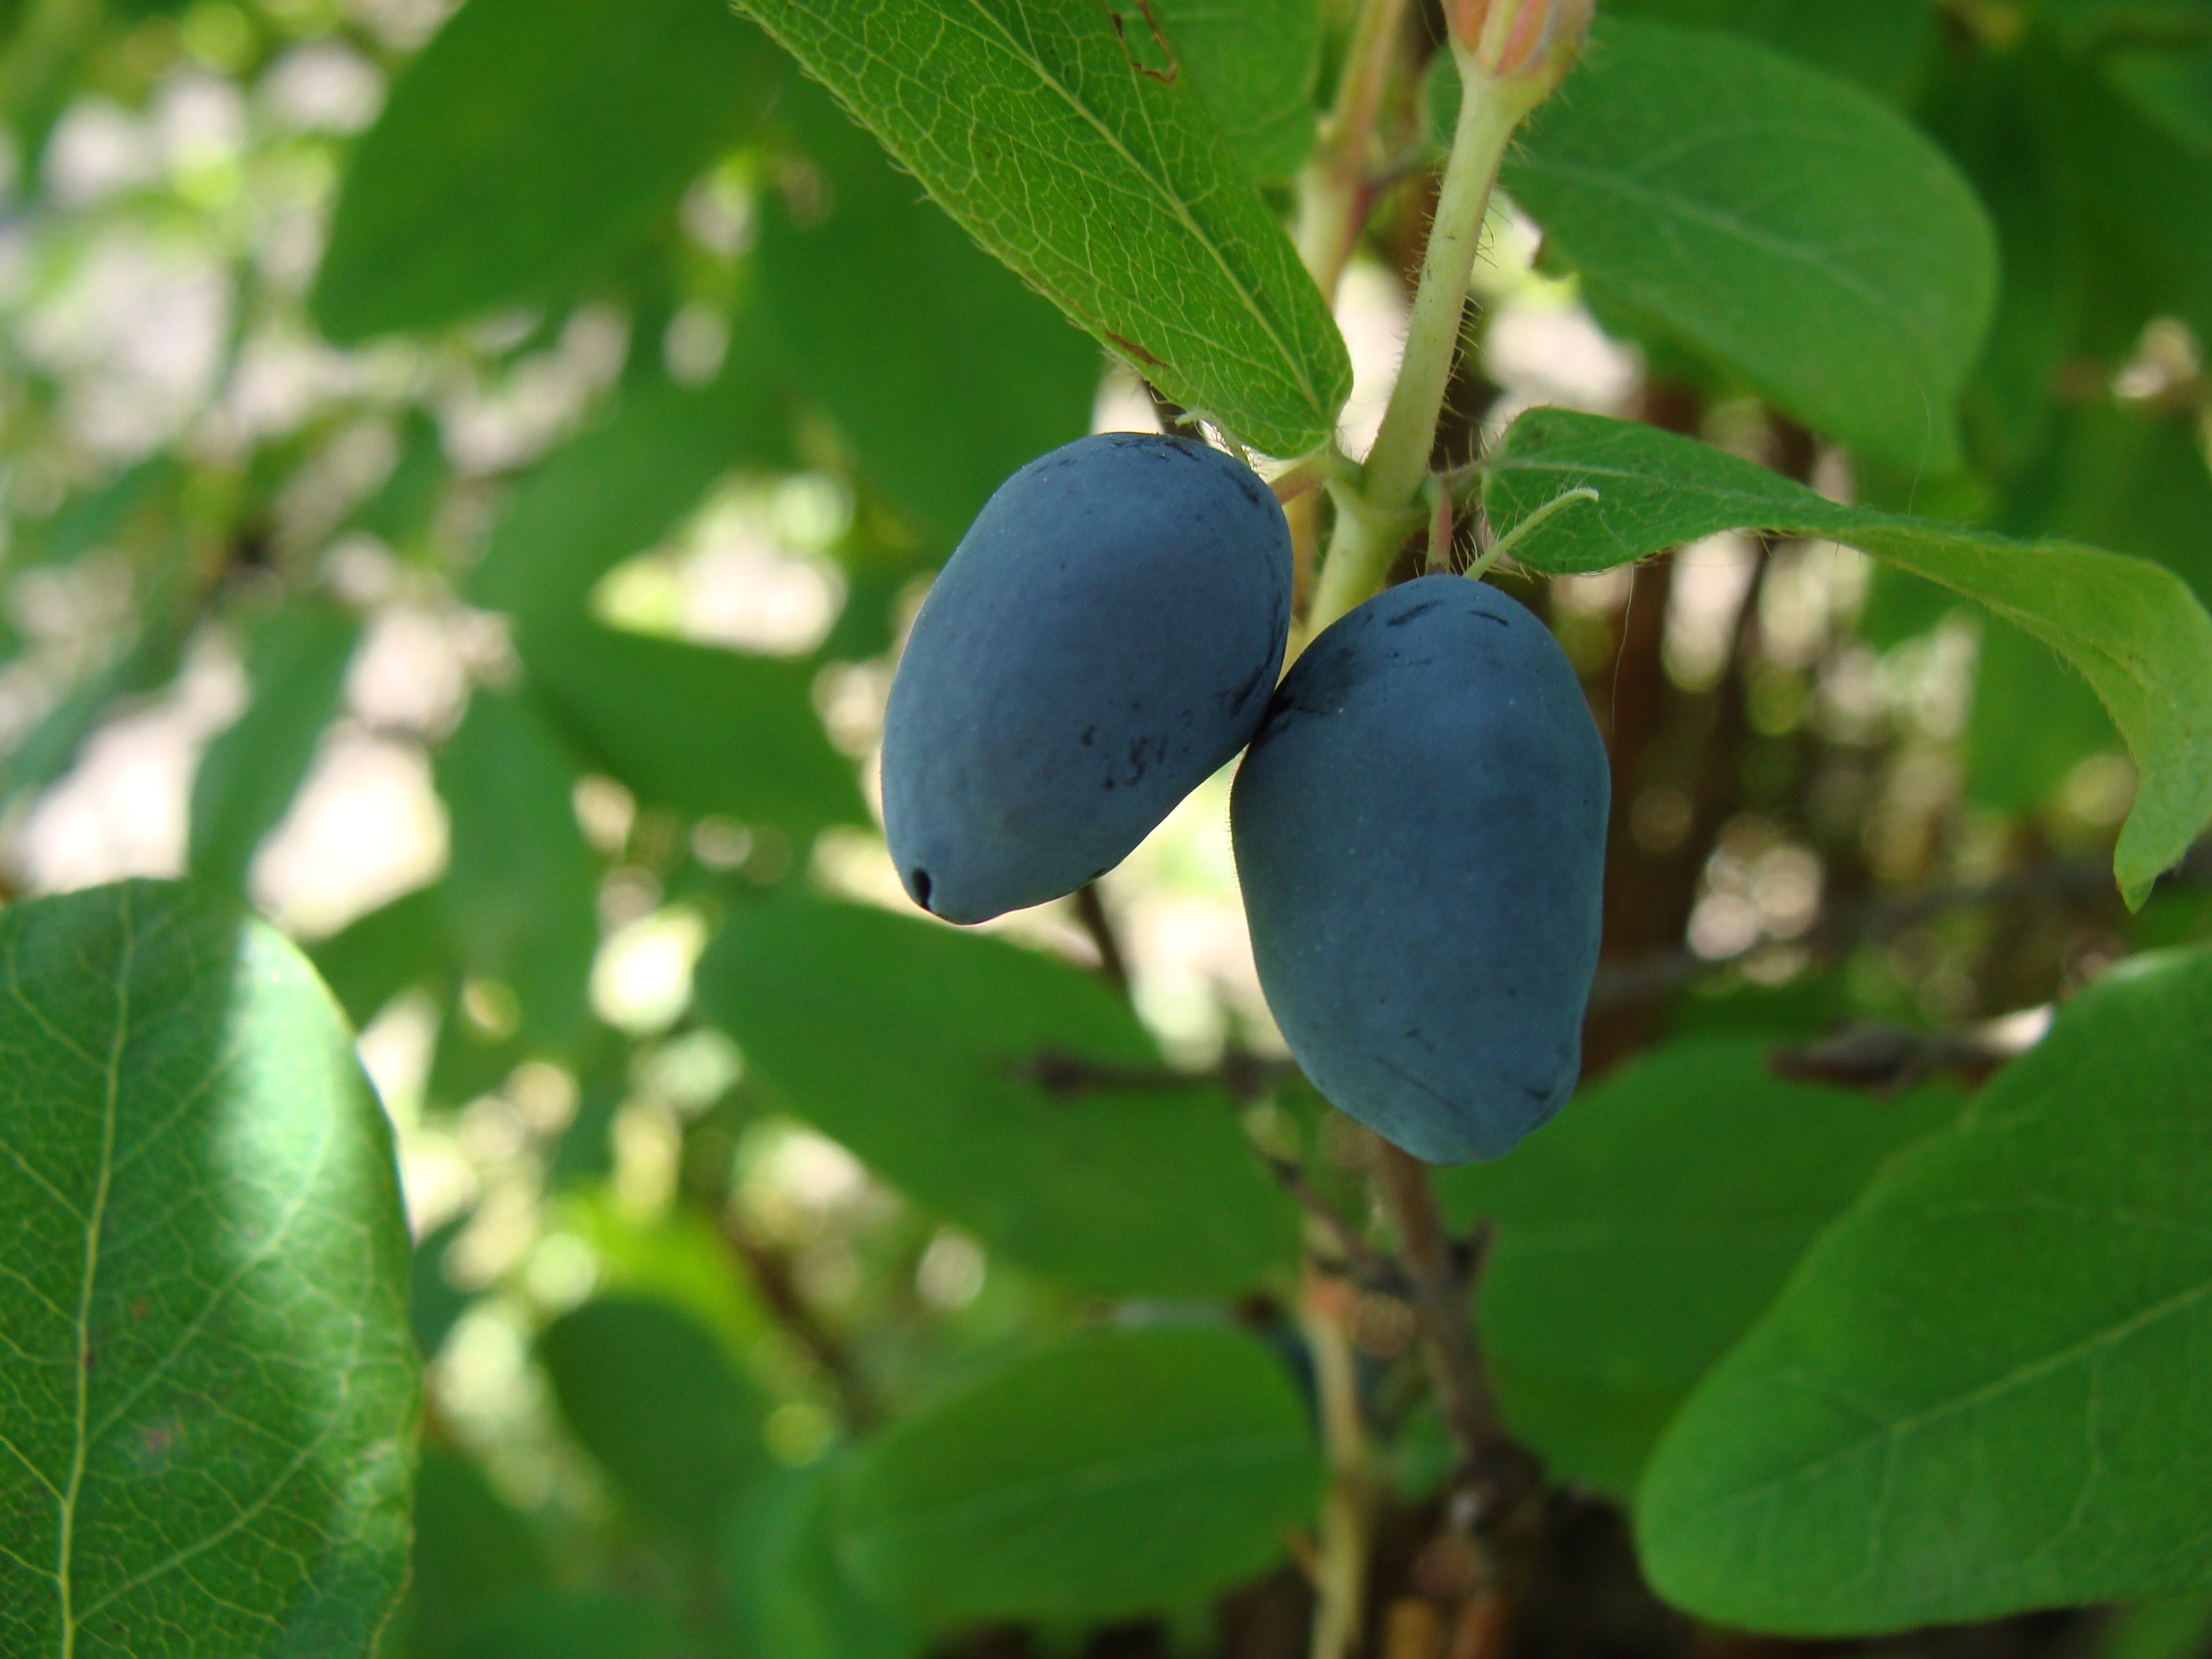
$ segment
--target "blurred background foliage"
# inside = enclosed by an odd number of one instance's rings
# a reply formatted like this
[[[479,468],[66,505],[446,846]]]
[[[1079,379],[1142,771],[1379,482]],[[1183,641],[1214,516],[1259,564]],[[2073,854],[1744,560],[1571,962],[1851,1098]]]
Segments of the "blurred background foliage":
[[[873,744],[896,640],[933,569],[1007,471],[1084,431],[1180,419],[971,242],[748,22],[701,0],[12,0],[0,9],[0,878],[11,896],[174,871],[240,892],[306,942],[349,1015],[400,1134],[429,1399],[415,1573],[391,1659],[1300,1652],[1305,1591],[1281,1540],[1310,1510],[1316,1468],[1280,1353],[1296,1357],[1297,1207],[1249,1141],[1340,1197],[1358,1183],[1317,1103],[1283,1080],[1241,928],[1218,780],[1095,893],[964,936],[906,915],[872,817]],[[1519,1159],[1453,1178],[1453,1213],[1498,1224],[1483,1307],[1513,1423],[1573,1485],[1521,1650],[1684,1652],[1693,1638],[1638,1587],[1616,1511],[1660,1425],[1889,1151],[1956,1114],[1960,1085],[2054,999],[2131,950],[2212,937],[2203,860],[2130,918],[2101,867],[2132,779],[2095,699],[2027,635],[1840,548],[1731,535],[1607,575],[1522,585],[1566,641],[1613,748],[1618,808],[1588,1098]],[[1958,161],[1992,216],[2004,270],[1994,331],[1965,390],[1965,465],[1943,477],[1893,472],[1792,424],[1695,349],[1583,294],[1508,208],[1493,222],[1479,356],[1453,387],[1447,447],[1534,402],[1640,415],[1860,499],[2160,560],[2212,599],[2212,489],[2201,343],[2212,336],[2212,12],[2196,0],[1608,0],[1608,8],[1739,35],[1852,81],[1912,117]],[[1285,208],[1345,44],[1340,0],[1158,1],[1159,19],[1241,158]],[[918,1542],[911,1519],[1011,1445],[1083,1446],[1167,1468],[1165,1486]],[[1413,167],[1388,192],[1338,305],[1358,378],[1345,441],[1372,438],[1427,206]],[[1441,1437],[1411,1395],[1405,1305],[1373,1288],[1351,1322],[1411,1516],[1441,1475]],[[1985,1645],[2166,1659],[2206,1641],[2203,1607],[2008,1626]],[[1382,1538],[1380,1606],[1427,1595],[1410,1520]],[[1583,1217],[1636,1218],[1613,1258],[1560,1255]],[[1123,1072],[1071,1085],[1048,1062],[1075,1049]],[[1182,1455],[1243,1436],[1234,1480]],[[1393,128],[1417,157],[1427,120],[1409,96]],[[1823,1034],[1872,1020],[1880,1041],[1822,1047]]]

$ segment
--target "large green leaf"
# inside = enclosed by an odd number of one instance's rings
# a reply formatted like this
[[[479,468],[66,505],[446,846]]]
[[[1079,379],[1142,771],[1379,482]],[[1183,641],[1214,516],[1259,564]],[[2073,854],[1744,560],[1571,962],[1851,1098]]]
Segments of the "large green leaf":
[[[862,1451],[849,1473],[840,1514],[844,1555],[858,1578],[894,1603],[936,1618],[1045,1617],[1099,1619],[1170,1606],[1261,1570],[1281,1554],[1285,1533],[1311,1520],[1321,1470],[1304,1406],[1280,1361],[1253,1335],[1229,1328],[1186,1327],[1083,1334],[1008,1364],[906,1418]]]
[[[11,1655],[151,1659],[361,1653],[384,1621],[404,1573],[417,1374],[405,1316],[409,1260],[389,1130],[335,1007],[300,954],[271,929],[173,885],[135,881],[0,910],[0,1649]]]
[[[1656,1053],[1582,1092],[1559,1120],[1506,1159],[1444,1173],[1440,1194],[1455,1223],[1488,1216],[1497,1227],[1481,1279],[1481,1325],[1509,1419],[1559,1475],[1624,1494],[1632,1489],[1659,1431],[1698,1379],[1764,1312],[1819,1231],[1848,1206],[1892,1152],[1956,1118],[1960,1101],[1946,1087],[1887,1099],[1779,1079],[1767,1066],[1767,1042],[1753,1037],[1687,1039]]]
[[[1907,469],[1956,464],[1956,404],[1991,316],[1998,276],[1992,232],[1972,191],[1940,150],[1872,95],[1792,59],[1733,37],[1613,18],[1603,23],[1581,65],[1508,162],[1504,182],[1544,228],[1547,252],[1578,270],[1595,301],[1654,325],[1736,374],[1789,414],[1869,456]]]
[[[340,341],[449,323],[501,305],[566,299],[635,246],[673,210],[681,193],[764,100],[773,56],[715,0],[469,0],[398,78],[379,121],[359,142],[344,179],[311,306],[323,331]]]
[[[596,582],[619,562],[654,545],[724,475],[746,466],[775,467],[787,459],[787,415],[763,364],[756,325],[748,313],[735,326],[724,369],[711,384],[696,389],[656,379],[631,387],[609,418],[550,453],[514,488],[468,581],[472,599],[532,623],[564,623],[580,615]]]
[[[1699,1614],[1747,1628],[1805,1633],[1869,1632],[2063,1605],[2212,1589],[2212,1237],[2204,1200],[2212,1176],[2212,952],[2136,959],[2063,1009],[2050,1036],[1992,1082],[1958,1127],[1901,1155],[1815,1247],[1775,1306],[1694,1394],[1656,1452],[1639,1498],[1638,1531],[1646,1567],[1662,1595]]]
[[[1613,14],[1649,17],[1679,25],[1735,32],[1858,82],[1894,102],[1907,102],[1929,66],[1940,37],[1936,10],[1924,0],[1606,0]]]
[[[580,623],[524,640],[533,688],[588,761],[622,781],[646,802],[778,827],[803,839],[829,823],[869,822],[853,763],[832,748],[811,701],[810,665]]]
[[[2031,459],[2049,436],[2060,368],[2080,332],[2084,284],[2084,255],[2063,152],[2018,53],[1946,53],[1919,118],[1964,170],[1989,213],[1998,240],[2002,272],[1998,301],[1983,352],[1961,399],[1969,452],[1978,466],[1998,477],[2009,476]]]
[[[1287,456],[1324,442],[1350,387],[1350,361],[1327,307],[1269,209],[1243,176],[1198,97],[1153,62],[1142,9],[1131,7],[1121,33],[1096,0],[889,0],[872,5],[819,5],[810,0],[747,0],[747,9],[836,94],[969,234],[1181,404],[1204,411],[1256,447]]]
[[[901,1186],[1014,1261],[1090,1291],[1169,1296],[1226,1295],[1245,1288],[1296,1259],[1296,1213],[1268,1179],[1222,1093],[1202,1086],[1111,1086],[1116,1070],[1158,1071],[1159,1053],[1127,1006],[1097,980],[1070,965],[994,939],[858,906],[789,902],[738,916],[700,962],[696,989],[703,1012],[732,1034],[751,1063],[797,1112]],[[1099,1085],[1055,1093],[1033,1079],[1039,1062],[1072,1059],[1100,1067]]]
[[[2057,416],[2049,451],[2021,476],[2021,486],[1999,514],[2004,530],[2075,540],[2157,561],[2189,581],[2201,599],[2212,598],[2212,473],[2193,422],[2158,417],[2104,402],[2069,408]],[[1984,625],[1967,734],[1967,793],[1978,804],[2015,813],[2039,806],[2063,785],[2081,759],[2118,747],[2110,721],[2087,686],[2046,649],[2009,623],[1988,617]]]
[[[2201,40],[2191,49],[2179,51],[2142,48],[2114,53],[2103,66],[2112,83],[2145,118],[2177,142],[2200,153],[2212,155],[2212,41]],[[2207,15],[2207,26],[2212,27],[2212,15]]]
[[[413,1553],[406,1599],[395,1626],[404,1636],[401,1651],[412,1659],[475,1659],[459,1641],[471,1616],[484,1606],[540,1588],[547,1578],[544,1553],[525,1519],[495,1494],[477,1467],[453,1452],[426,1448],[417,1474]]]
[[[659,1607],[633,1596],[601,1590],[538,1591],[516,1593],[481,1607],[463,1626],[452,1650],[465,1659],[695,1659],[699,1650],[695,1640]]]
[[[764,1460],[760,1429],[766,1407],[758,1390],[734,1371],[713,1334],[664,1302],[637,1297],[605,1297],[585,1304],[546,1328],[538,1348],[564,1419],[620,1490],[641,1512],[702,1542],[711,1535],[744,1477]]]
[[[831,1504],[844,1458],[835,1455],[799,1470],[767,1474],[750,1482],[739,1498],[723,1534],[720,1559],[741,1659],[916,1659],[927,1644],[919,1626],[861,1590],[837,1558]]]
[[[1287,179],[1303,164],[1313,147],[1317,125],[1314,99],[1322,32],[1319,0],[1152,0],[1152,11],[1179,75],[1188,76],[1232,150],[1255,177],[1268,180]],[[1123,12],[1123,30],[1142,26],[1142,13],[1133,7]]]
[[[193,779],[187,866],[195,879],[213,887],[242,889],[257,846],[283,815],[311,767],[324,730],[336,713],[359,629],[353,616],[324,602],[310,601],[286,607],[266,620],[256,632],[246,663],[250,702],[238,720],[210,745]]]
[[[2134,350],[2143,323],[2155,315],[2178,316],[2203,337],[2212,331],[2212,155],[2178,141],[2165,126],[2154,125],[2075,59],[2053,54],[2029,58],[2039,106],[2054,128],[2081,220],[2079,240],[2098,286],[2087,319],[2099,356],[2118,359]]]
[[[447,933],[468,971],[514,994],[520,1030],[556,1048],[574,1041],[583,1027],[591,964],[597,947],[596,864],[574,818],[573,759],[530,700],[520,694],[480,688],[472,696],[465,718],[435,756],[434,775],[450,823],[448,872],[437,888]]]
[[[2155,564],[2067,543],[2025,544],[1980,532],[1834,502],[1763,468],[1692,441],[1634,423],[1545,409],[1517,420],[1492,459],[1483,496],[1492,522],[1503,535],[1569,489],[1595,488],[1602,499],[1570,502],[1516,546],[1516,556],[1534,568],[1553,573],[1598,570],[1725,529],[1745,527],[1843,542],[1983,603],[2059,653],[2089,681],[2128,744],[2141,773],[2139,793],[2116,850],[2115,871],[2130,904],[2139,904],[2157,877],[2178,860],[2212,817],[2212,618],[2181,579]]]
[[[1017,466],[1088,431],[1102,366],[1097,348],[1009,271],[987,257],[890,162],[872,138],[846,118],[821,88],[801,82],[780,105],[827,187],[810,188],[805,214],[772,195],[763,214],[758,247],[761,301],[779,357],[790,379],[820,399],[855,447],[864,468],[941,550],[957,542],[988,497]]]

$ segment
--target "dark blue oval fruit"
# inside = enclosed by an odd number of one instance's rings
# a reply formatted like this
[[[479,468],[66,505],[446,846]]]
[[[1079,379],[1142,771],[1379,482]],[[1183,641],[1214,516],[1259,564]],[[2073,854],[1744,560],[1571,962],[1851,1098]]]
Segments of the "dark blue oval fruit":
[[[1195,441],[1116,433],[1078,440],[1021,468],[989,500],[927,596],[896,672],[886,713],[882,770],[886,834],[903,884],[915,902],[945,920],[971,923],[1067,894],[1119,863],[1180,800],[1245,744],[1266,709],[1285,648],[1292,580],[1289,531],[1275,496],[1246,465]]]
[[[1269,1006],[1301,1067],[1329,1101],[1412,1153],[1437,1164],[1499,1157],[1565,1103],[1578,1076],[1582,1024],[1596,962],[1609,782],[1606,753],[1571,664],[1544,623],[1513,599],[1482,583],[1437,574],[1392,588],[1341,618],[1315,640],[1279,686],[1234,784],[1233,846],[1260,976]]]

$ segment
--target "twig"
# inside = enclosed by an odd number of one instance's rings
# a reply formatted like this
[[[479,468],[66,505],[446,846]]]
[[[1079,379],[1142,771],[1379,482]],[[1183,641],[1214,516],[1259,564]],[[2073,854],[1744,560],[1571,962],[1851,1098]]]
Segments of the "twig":
[[[1319,1537],[1312,1571],[1316,1601],[1310,1650],[1313,1659],[1345,1659],[1357,1649],[1364,1617],[1372,1522],[1378,1491],[1359,1394],[1355,1358],[1346,1327],[1351,1310],[1351,1291],[1340,1281],[1317,1273],[1309,1265],[1301,1300],[1301,1322],[1312,1360],[1329,1480],[1319,1520]]]
[[[763,1303],[781,1327],[836,1384],[852,1428],[865,1429],[876,1414],[872,1393],[860,1377],[846,1345],[818,1319],[799,1290],[788,1261],[750,1233],[742,1222],[725,1212],[719,1230],[729,1248],[744,1263]]]
[[[1070,1098],[1091,1092],[1131,1090],[1171,1090],[1218,1085],[1240,1103],[1258,1100],[1299,1074],[1293,1062],[1267,1060],[1232,1047],[1210,1070],[1193,1071],[1162,1065],[1138,1065],[1092,1059],[1047,1047],[1022,1058],[1011,1067],[1015,1074],[1059,1097]]]
[[[1461,1462],[1453,1518],[1463,1529],[1495,1547],[1510,1535],[1527,1505],[1540,1491],[1540,1473],[1533,1458],[1508,1437],[1502,1423],[1474,1328],[1467,1284],[1438,1209],[1427,1165],[1375,1136],[1372,1170],[1376,1190],[1399,1241],[1399,1255],[1413,1291],[1413,1308],[1441,1416]]]
[[[1372,1246],[1349,1218],[1314,1187],[1297,1163],[1268,1155],[1264,1162],[1271,1176],[1282,1186],[1327,1237],[1344,1261],[1360,1268],[1365,1287],[1402,1297],[1410,1297],[1411,1283],[1400,1264]],[[1340,1265],[1317,1258],[1318,1265],[1330,1269]]]
[[[1960,1031],[1929,1032],[1875,1023],[1857,1024],[1817,1041],[1778,1049],[1768,1058],[1769,1070],[1784,1078],[1891,1093],[1900,1091],[1948,1071],[1959,1073],[1971,1083],[1979,1083],[2033,1045],[2048,1024],[2031,1011],[2027,1018],[2014,1017]]]
[[[1074,896],[1077,916],[1098,952],[1100,972],[1126,994],[1131,983],[1127,960],[1112,921],[1108,915],[1097,883],[1092,881],[1076,890]]]

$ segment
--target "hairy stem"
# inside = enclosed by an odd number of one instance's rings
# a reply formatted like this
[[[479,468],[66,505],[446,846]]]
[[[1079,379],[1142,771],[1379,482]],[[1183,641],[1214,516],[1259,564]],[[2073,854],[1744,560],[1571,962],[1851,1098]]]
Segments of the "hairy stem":
[[[1463,97],[1410,318],[1403,362],[1358,491],[1364,512],[1340,512],[1316,594],[1310,624],[1316,631],[1358,605],[1379,588],[1399,548],[1421,519],[1412,508],[1425,477],[1444,393],[1458,349],[1468,284],[1492,190],[1510,135],[1536,98],[1474,71],[1462,60]]]

